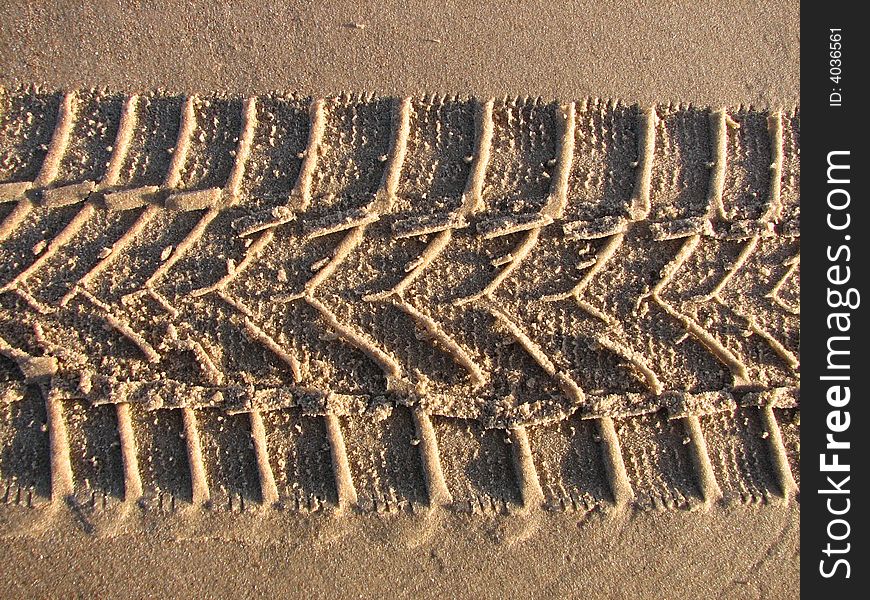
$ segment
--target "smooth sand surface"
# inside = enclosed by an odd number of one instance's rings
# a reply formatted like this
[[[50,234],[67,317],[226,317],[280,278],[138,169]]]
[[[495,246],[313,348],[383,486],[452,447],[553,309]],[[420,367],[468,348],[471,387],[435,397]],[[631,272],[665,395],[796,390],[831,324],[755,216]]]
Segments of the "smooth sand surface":
[[[129,92],[160,87],[178,91],[256,93],[279,89],[320,95],[345,90],[392,94],[439,92],[484,96],[525,95],[566,98],[593,97],[619,98],[648,104],[675,101],[712,105],[795,106],[799,96],[799,4],[790,1],[721,3],[709,0],[674,2],[470,2],[418,0],[411,2],[379,2],[375,10],[361,2],[248,1],[225,3],[205,1],[162,3],[159,8],[148,2],[119,3],[104,1],[84,5],[63,0],[41,3],[13,0],[0,7],[0,84],[41,83],[54,87],[108,86]]]
[[[593,517],[583,523],[550,514],[530,531],[505,539],[499,522],[470,517],[427,523],[425,532],[407,540],[396,533],[405,529],[394,517],[369,517],[339,535],[310,536],[302,529],[286,525],[284,540],[257,541],[255,534],[248,539],[168,539],[157,530],[144,535],[97,538],[63,528],[33,538],[4,540],[5,556],[0,592],[5,597],[99,597],[103,598],[204,597],[457,598],[656,598],[791,599],[799,597],[798,512],[795,507],[751,506],[701,513],[672,512],[640,513],[629,519]],[[420,531],[420,515],[407,524]],[[519,517],[507,517],[516,529]]]

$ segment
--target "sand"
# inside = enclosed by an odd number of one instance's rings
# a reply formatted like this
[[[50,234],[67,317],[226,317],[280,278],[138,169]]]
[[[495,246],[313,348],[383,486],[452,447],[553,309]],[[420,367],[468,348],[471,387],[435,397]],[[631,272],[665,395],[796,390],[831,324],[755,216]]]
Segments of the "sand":
[[[538,5],[526,2],[473,3],[416,1],[380,3],[377,12],[351,1],[327,2],[312,7],[306,2],[171,3],[158,9],[136,1],[127,9],[109,1],[87,9],[71,1],[41,5],[12,1],[1,8],[4,50],[0,63],[4,84],[43,82],[53,87],[109,86],[131,92],[163,87],[177,91],[259,93],[281,90],[320,95],[346,90],[398,95],[429,92],[475,94],[483,97],[530,94],[553,98],[598,96],[648,104],[673,101],[710,105],[741,104],[793,106],[799,102],[799,7],[797,2],[778,1],[747,6],[714,2],[578,2]]]
[[[99,23],[91,16],[66,12],[64,34],[55,38],[50,19],[23,8],[4,21],[4,86],[42,82],[72,93],[4,92],[6,133],[3,284],[5,529],[13,556],[66,543],[85,549],[119,543],[141,564],[156,562],[209,572],[217,560],[255,561],[250,553],[224,558],[215,548],[268,548],[272,566],[314,556],[296,575],[322,592],[352,596],[397,588],[369,567],[337,581],[311,578],[342,555],[384,553],[385,574],[430,558],[447,572],[463,561],[486,573],[479,591],[547,595],[548,579],[558,574],[553,594],[594,590],[611,597],[655,596],[665,580],[684,596],[790,597],[797,586],[797,263],[799,186],[796,39],[782,40],[797,17],[703,13],[695,6],[679,13],[690,31],[722,31],[729,44],[701,35],[691,62],[664,72],[620,63],[604,76],[595,61],[568,61],[586,46],[662,60],[672,14],[639,23],[633,6],[604,37],[537,30],[546,10],[516,9],[514,39],[480,44],[479,61],[452,76],[477,24],[459,15],[448,25],[425,19],[396,31],[397,17],[350,17],[340,8],[277,21],[306,31],[294,45],[275,47],[260,25],[214,28],[208,49],[173,29],[144,51],[152,57],[129,70],[131,34],[99,60],[63,49]],[[222,52],[223,68],[209,53],[257,31],[272,66],[259,75]],[[57,589],[136,595],[136,580],[105,580],[113,566],[99,560],[87,578]],[[261,579],[242,569],[242,581],[294,594],[294,580]],[[552,76],[517,68],[550,46]],[[467,574],[437,578],[428,592],[468,589]],[[397,578],[399,589],[423,591],[423,567]],[[408,61],[440,54],[449,66],[406,69]],[[750,33],[773,51],[745,56]],[[44,563],[32,562],[9,585],[25,584]],[[714,64],[718,80],[686,76]],[[527,49],[522,60],[505,61],[506,48]],[[159,55],[179,53],[171,73]],[[365,95],[328,95],[340,89],[368,90]],[[271,11],[261,4],[238,21]],[[63,57],[41,64],[42,50]]]

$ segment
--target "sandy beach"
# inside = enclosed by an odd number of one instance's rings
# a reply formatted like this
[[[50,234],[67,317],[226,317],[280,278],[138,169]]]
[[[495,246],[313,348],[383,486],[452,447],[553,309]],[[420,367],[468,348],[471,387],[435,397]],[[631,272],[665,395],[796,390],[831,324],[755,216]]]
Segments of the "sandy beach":
[[[0,520],[5,556],[1,589],[4,597],[85,596],[137,598],[155,595],[393,597],[793,598],[799,594],[799,259],[800,141],[798,5],[787,1],[748,7],[709,3],[381,4],[375,11],[359,2],[125,5],[103,2],[87,8],[60,1],[36,6],[10,1],[0,11]]]

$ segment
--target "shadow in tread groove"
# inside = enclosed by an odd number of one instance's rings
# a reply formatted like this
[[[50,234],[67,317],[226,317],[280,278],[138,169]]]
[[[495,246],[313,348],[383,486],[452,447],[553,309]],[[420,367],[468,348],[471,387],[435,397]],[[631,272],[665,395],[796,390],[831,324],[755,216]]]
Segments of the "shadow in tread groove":
[[[47,419],[45,403],[37,388],[30,386],[20,400],[8,402],[0,402],[0,503],[28,506],[48,501],[51,495],[48,435],[46,424]]]

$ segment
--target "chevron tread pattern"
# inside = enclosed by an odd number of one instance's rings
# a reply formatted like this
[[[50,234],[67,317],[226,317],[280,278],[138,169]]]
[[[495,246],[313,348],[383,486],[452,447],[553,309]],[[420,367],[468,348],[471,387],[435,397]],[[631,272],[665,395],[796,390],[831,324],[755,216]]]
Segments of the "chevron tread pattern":
[[[0,89],[0,327],[4,420],[3,498],[17,507],[45,497],[46,483],[25,473],[26,456],[68,453],[76,506],[104,509],[125,496],[119,481],[137,472],[149,507],[165,512],[198,499],[239,512],[277,493],[280,505],[311,512],[348,498],[372,511],[416,511],[427,504],[427,482],[445,480],[457,507],[499,514],[524,503],[517,485],[539,479],[545,507],[586,511],[614,501],[613,489],[632,489],[636,506],[687,508],[709,500],[695,478],[697,464],[711,464],[724,498],[768,500],[784,493],[771,473],[758,413],[774,407],[793,472],[799,452],[792,425],[799,417],[799,112],[664,105],[646,108],[596,98],[558,104],[537,98],[472,99],[438,95],[399,99],[347,94],[321,99],[275,94],[249,98],[147,94],[131,97],[94,90],[63,93]],[[431,416],[447,466],[442,477],[412,449],[422,440],[416,410]],[[47,440],[29,422],[51,422],[39,400],[63,414],[64,434]],[[118,416],[131,405],[138,464],[131,467]],[[623,445],[618,453],[598,450],[609,422]],[[587,448],[562,465],[549,447],[569,452],[578,443]],[[477,441],[479,454],[451,454],[450,445],[468,450],[462,436]],[[512,436],[531,447],[532,461],[509,447]],[[305,441],[289,445],[279,439],[288,426]],[[685,440],[685,431],[704,432],[707,445]],[[596,475],[586,482],[571,473],[581,467]],[[98,446],[113,452],[91,461]],[[342,463],[350,469],[328,482]]]

